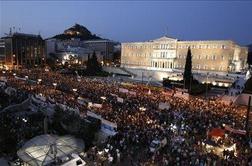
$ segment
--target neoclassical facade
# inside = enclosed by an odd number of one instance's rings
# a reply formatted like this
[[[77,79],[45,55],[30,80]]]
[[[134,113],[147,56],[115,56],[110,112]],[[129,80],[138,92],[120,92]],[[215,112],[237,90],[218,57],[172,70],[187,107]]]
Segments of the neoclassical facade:
[[[248,47],[242,47],[230,40],[217,40],[195,41],[181,41],[177,39],[171,38],[165,36],[158,39],[145,42],[122,43],[122,47],[121,66],[127,68],[135,68],[151,70],[166,71],[172,71],[176,69],[182,70],[184,68],[187,52],[189,46],[191,48],[192,56],[192,67],[193,71],[202,72],[200,71],[221,72],[225,73],[230,72],[241,72],[245,67],[248,54]]]

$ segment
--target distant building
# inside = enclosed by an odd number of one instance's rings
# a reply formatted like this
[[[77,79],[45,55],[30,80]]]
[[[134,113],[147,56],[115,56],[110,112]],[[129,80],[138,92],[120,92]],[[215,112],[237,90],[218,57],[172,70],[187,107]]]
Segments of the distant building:
[[[228,40],[219,40],[213,41],[209,40],[205,41],[180,41],[176,39],[165,36],[158,39],[150,41],[144,42],[122,43],[122,49],[121,66],[127,68],[145,69],[149,70],[160,71],[166,71],[183,70],[185,65],[186,57],[189,46],[191,48],[192,56],[192,70],[195,72],[218,72],[222,73],[235,72],[241,72],[245,69],[248,53],[248,47],[242,47],[238,45],[232,41]]]
[[[63,55],[71,53],[69,52],[76,54],[83,64],[86,60],[87,61],[89,55],[91,57],[94,51],[95,51],[98,61],[104,64],[109,64],[113,61],[113,57],[114,49],[115,42],[108,40],[88,40],[82,41],[79,39],[74,38],[65,40],[51,38],[46,40],[46,51],[47,57],[51,56],[52,54]]]
[[[113,57],[114,49],[115,42],[110,40],[87,40],[89,41],[84,41],[83,46],[90,49],[91,50],[96,52],[96,55],[103,58],[103,63],[105,64],[109,64],[113,61]]]
[[[4,68],[3,67],[5,63],[5,43],[4,39],[0,39],[0,68]]]
[[[14,69],[23,68],[29,68],[37,66],[43,65],[45,61],[45,43],[41,36],[40,35],[36,35],[19,33],[14,33],[10,35],[1,39],[0,45],[1,49],[0,50],[0,54],[2,54],[3,50],[2,48],[4,48],[4,58],[5,56],[4,65],[8,68]],[[3,56],[0,55],[2,58]]]

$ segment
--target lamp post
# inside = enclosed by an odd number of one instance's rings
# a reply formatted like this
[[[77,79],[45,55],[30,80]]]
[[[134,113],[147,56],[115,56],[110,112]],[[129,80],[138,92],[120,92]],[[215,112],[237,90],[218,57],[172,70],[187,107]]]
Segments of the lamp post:
[[[38,86],[40,83],[41,85],[42,79],[38,79],[37,82]],[[38,89],[39,87],[36,88],[37,93],[38,93]]]
[[[207,78],[206,83],[206,98],[207,100],[207,96],[208,94],[207,95],[208,91],[208,79],[209,73],[207,71],[206,78]]]
[[[185,81],[184,74],[182,72],[183,83],[184,81],[183,86],[184,91],[185,89]]]
[[[26,82],[28,85],[29,90],[31,90],[31,89],[28,78],[29,78],[26,74],[25,78]]]

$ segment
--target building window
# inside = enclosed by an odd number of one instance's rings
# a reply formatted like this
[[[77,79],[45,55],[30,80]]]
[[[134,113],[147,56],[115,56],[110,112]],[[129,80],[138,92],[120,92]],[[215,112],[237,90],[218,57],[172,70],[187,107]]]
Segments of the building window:
[[[226,59],[225,58],[222,54],[222,60]]]
[[[215,55],[212,55],[212,60],[216,60],[216,59]]]

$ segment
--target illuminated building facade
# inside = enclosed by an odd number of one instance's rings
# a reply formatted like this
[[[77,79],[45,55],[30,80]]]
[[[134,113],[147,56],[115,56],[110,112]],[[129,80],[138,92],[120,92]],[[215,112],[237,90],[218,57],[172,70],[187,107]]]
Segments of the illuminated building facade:
[[[45,43],[43,39],[42,39],[40,35],[35,35],[19,33],[14,33],[10,35],[1,39],[4,41],[4,46],[5,66],[8,68],[16,68],[14,69],[23,68],[30,68],[43,65],[45,62]]]
[[[82,41],[78,39],[74,39],[74,38],[67,40],[63,40],[51,38],[46,40],[46,53],[48,57],[49,57],[51,53],[56,54],[64,52],[72,52],[78,55],[79,59],[82,59],[83,62],[88,60],[88,56],[92,56],[93,52],[95,52],[99,62],[101,62],[105,64],[110,64],[113,60],[114,47],[116,43],[116,42],[109,40],[102,40],[104,39],[96,40],[88,40]]]
[[[125,68],[130,68],[151,70],[158,71],[166,71],[183,70],[185,65],[186,57],[189,46],[191,48],[192,56],[192,70],[195,72],[209,72],[213,73],[215,72],[219,73],[240,72],[244,70],[246,66],[246,62],[248,54],[248,47],[242,47],[230,40],[218,40],[196,41],[181,41],[177,39],[171,38],[165,36],[158,39],[146,42],[142,42],[122,43],[121,66]]]
[[[2,39],[0,39],[0,68],[2,68],[4,66],[5,62],[5,41]]]

